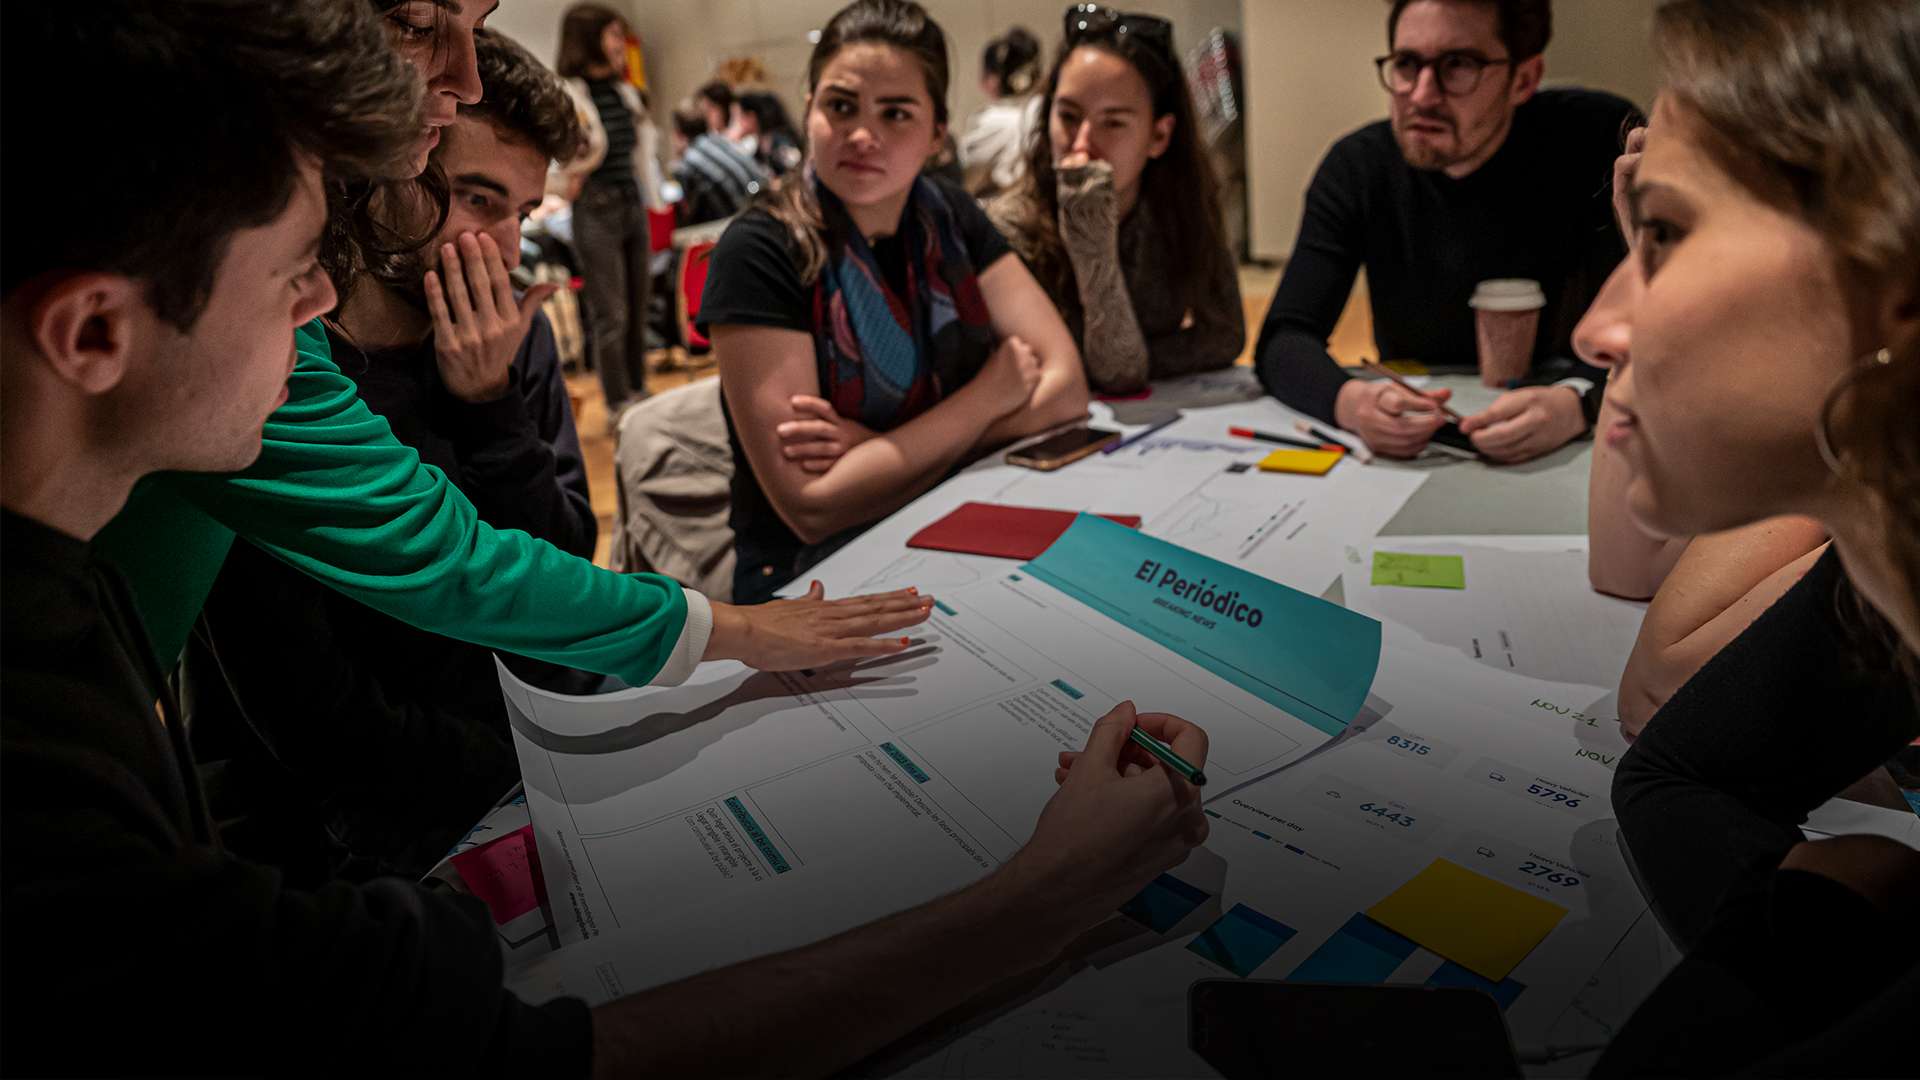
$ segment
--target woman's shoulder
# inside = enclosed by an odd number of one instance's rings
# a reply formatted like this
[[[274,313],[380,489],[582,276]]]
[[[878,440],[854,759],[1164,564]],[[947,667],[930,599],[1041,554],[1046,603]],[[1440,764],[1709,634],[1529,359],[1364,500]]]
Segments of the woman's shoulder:
[[[1038,255],[1041,248],[1040,238],[1044,216],[1024,185],[988,200],[984,206],[984,212],[1015,253],[1030,263]]]
[[[750,259],[756,261],[776,262],[795,270],[790,250],[790,240],[786,226],[766,209],[756,205],[744,210],[730,222],[717,241],[711,257],[716,260]]]

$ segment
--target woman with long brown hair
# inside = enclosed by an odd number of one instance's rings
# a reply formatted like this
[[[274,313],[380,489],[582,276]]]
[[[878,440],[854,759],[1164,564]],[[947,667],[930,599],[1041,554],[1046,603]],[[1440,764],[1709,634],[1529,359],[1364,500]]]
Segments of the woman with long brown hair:
[[[857,0],[829,20],[811,56],[805,118],[809,156],[800,173],[733,222],[715,249],[698,319],[713,339],[733,447],[732,511],[737,553],[734,601],[760,602],[821,558],[939,482],[963,458],[1084,415],[1088,396],[1077,350],[1051,303],[976,203],[959,188],[923,175],[923,167],[947,140],[948,68],[945,35],[921,6],[908,0]]]
[[[1225,240],[1216,172],[1198,130],[1190,89],[1173,47],[1172,24],[1156,16],[1125,13],[1080,3],[1065,12],[1065,33],[1042,92],[1038,126],[1028,135],[1026,176],[1013,191],[990,206],[993,217],[1062,312],[1086,361],[1089,383],[1109,395],[1138,392],[1151,379],[1229,367],[1246,345],[1236,264]]]
[[[1659,536],[1705,535],[1787,513],[1818,519],[1834,540],[1802,578],[1670,698],[1620,764],[1612,794],[1626,848],[1658,915],[1689,955],[1618,1036],[1596,1075],[1897,1075],[1911,1070],[1912,1019],[1920,1010],[1920,853],[1884,836],[1845,836],[1809,842],[1799,826],[1815,808],[1920,736],[1914,672],[1920,645],[1920,44],[1920,5],[1910,0],[1677,0],[1658,11],[1655,40],[1668,72],[1629,191],[1633,251],[1611,277],[1577,334],[1584,357],[1612,368],[1606,399],[1616,418],[1600,435],[1627,465],[1626,501],[1640,526]]]

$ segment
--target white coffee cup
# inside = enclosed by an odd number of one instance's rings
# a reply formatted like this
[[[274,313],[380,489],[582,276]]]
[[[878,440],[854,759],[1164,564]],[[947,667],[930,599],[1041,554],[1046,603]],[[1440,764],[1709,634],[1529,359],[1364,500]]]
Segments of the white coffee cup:
[[[1539,282],[1529,279],[1490,279],[1478,283],[1468,304],[1476,310],[1476,335],[1483,386],[1504,388],[1512,381],[1525,376],[1531,365],[1540,311],[1547,301]]]

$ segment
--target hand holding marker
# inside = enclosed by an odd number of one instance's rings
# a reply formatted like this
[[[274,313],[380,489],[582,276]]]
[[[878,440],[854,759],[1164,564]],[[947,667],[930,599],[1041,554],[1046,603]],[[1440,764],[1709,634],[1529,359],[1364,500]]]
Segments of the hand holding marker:
[[[1137,726],[1130,731],[1131,740],[1151,754],[1170,769],[1196,787],[1204,786],[1207,782],[1204,772],[1198,769],[1174,752],[1170,747],[1154,738],[1143,729]]]

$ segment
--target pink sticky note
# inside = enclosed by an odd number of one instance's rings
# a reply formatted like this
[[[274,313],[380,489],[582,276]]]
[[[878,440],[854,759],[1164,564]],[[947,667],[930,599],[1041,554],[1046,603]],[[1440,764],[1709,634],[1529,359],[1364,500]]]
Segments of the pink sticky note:
[[[544,898],[544,886],[531,824],[488,843],[454,855],[451,862],[474,895],[486,903],[496,924],[501,926],[538,907]]]

